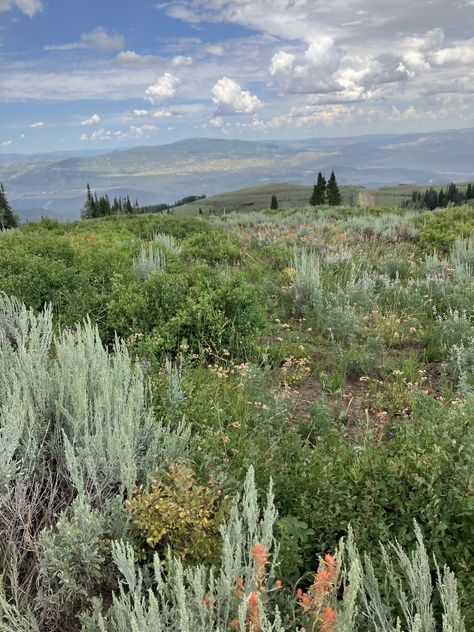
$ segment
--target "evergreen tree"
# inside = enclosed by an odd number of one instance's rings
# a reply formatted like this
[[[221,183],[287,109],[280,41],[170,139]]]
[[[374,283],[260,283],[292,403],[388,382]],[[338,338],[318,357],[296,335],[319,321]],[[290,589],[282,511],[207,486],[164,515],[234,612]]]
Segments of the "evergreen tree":
[[[337,183],[334,171],[332,171],[327,186],[327,200],[329,205],[334,206],[338,206],[342,204],[342,199]]]
[[[325,204],[326,198],[326,181],[324,177],[320,171],[318,174],[317,181],[314,185],[312,195],[309,201],[312,206],[316,206]]]
[[[446,205],[446,197],[443,188],[441,188],[440,192],[439,190],[437,206],[440,208],[444,208]]]
[[[18,227],[18,217],[13,213],[5,194],[3,183],[0,183],[0,230]]]
[[[474,196],[474,188],[471,183],[469,183],[467,188],[466,195],[466,201],[472,199]]]
[[[93,211],[92,213],[94,203],[94,199],[91,191],[89,183],[87,183],[87,187],[86,200],[83,207],[81,211],[81,219],[89,219],[93,217]]]
[[[278,203],[276,195],[273,194],[271,198],[271,202],[270,209],[273,210],[277,210],[278,208]]]

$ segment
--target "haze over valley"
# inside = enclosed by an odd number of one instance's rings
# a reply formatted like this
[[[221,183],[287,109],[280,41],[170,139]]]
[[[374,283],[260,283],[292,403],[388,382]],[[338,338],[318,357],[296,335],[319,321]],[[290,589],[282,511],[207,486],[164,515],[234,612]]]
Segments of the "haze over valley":
[[[287,141],[250,141],[204,138],[197,138],[164,145],[136,147],[108,152],[81,152],[64,155],[46,154],[34,156],[3,155],[0,160],[0,179],[7,188],[12,205],[22,219],[37,219],[43,215],[65,219],[78,218],[83,203],[87,182],[97,192],[111,197],[128,195],[142,205],[157,203],[170,203],[189,194],[213,195],[236,189],[274,182],[311,185],[318,170],[329,174],[333,168],[337,172],[339,183],[373,188],[404,183],[427,185],[469,180],[474,177],[474,128],[444,132],[394,135],[390,134],[341,138],[329,138]]]

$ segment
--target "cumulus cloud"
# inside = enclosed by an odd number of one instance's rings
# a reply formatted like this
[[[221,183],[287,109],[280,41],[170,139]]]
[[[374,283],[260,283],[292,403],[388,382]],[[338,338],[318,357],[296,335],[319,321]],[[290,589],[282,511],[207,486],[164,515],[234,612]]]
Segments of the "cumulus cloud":
[[[282,95],[316,95],[320,105],[364,102],[367,111],[376,103],[382,112],[389,100],[404,107],[400,111],[406,112],[406,103],[423,99],[429,87],[436,93],[436,87],[441,85],[445,100],[450,98],[453,113],[463,94],[472,99],[474,47],[473,43],[472,10],[474,0],[455,0],[448,2],[429,0],[385,0],[332,0],[330,10],[325,2],[313,0],[170,0],[159,7],[168,14],[192,24],[204,22],[231,23],[260,32],[262,41],[266,42],[267,52],[251,43],[253,36],[248,36],[245,45],[249,60],[268,57],[268,76],[271,82],[253,72],[252,78]],[[428,111],[429,103],[417,103],[417,111]],[[222,55],[228,49],[219,43],[215,52]],[[202,45],[201,52],[211,53],[210,45]],[[222,74],[232,76],[233,69],[227,66]],[[455,67],[457,76],[448,73]]]
[[[270,62],[269,72],[274,81],[274,85],[279,91],[295,93],[324,93],[330,91],[337,91],[338,88],[332,76],[339,68],[343,52],[336,46],[333,37],[324,35],[310,42],[304,53],[297,58],[294,54],[281,50],[274,54]]]
[[[144,109],[134,109],[133,111],[133,115],[137,117],[142,117],[147,116],[149,115],[149,111]]]
[[[129,126],[127,130],[118,130],[114,131],[101,128],[89,134],[83,133],[80,137],[80,141],[87,141],[95,143],[118,140],[123,141],[146,138],[150,138],[157,129],[156,125],[147,124],[140,126]]]
[[[212,87],[213,102],[216,104],[218,113],[226,115],[233,114],[250,114],[264,106],[257,96],[253,95],[248,91],[243,91],[240,86],[233,80],[227,77],[223,77]]]
[[[0,144],[2,147],[9,146],[14,142],[11,140],[6,140],[0,143],[2,144]]]
[[[6,11],[14,8],[18,9],[26,15],[32,17],[38,12],[43,10],[43,4],[42,0],[0,0],[0,12]]]
[[[39,122],[35,122],[29,125],[30,128],[40,128],[44,127],[45,123],[42,121],[37,121]]]
[[[172,117],[172,112],[171,112],[168,110],[158,110],[153,113],[153,118],[161,119],[164,118],[168,118]]]
[[[174,97],[176,94],[176,89],[181,83],[180,79],[168,72],[163,75],[153,84],[148,87],[145,92],[145,100],[155,105],[160,103],[165,100]]]
[[[433,62],[441,66],[446,65],[468,65],[474,63],[474,39],[465,41],[463,44],[447,48],[443,48],[437,51],[433,55]]]
[[[127,66],[153,66],[158,65],[163,63],[163,59],[161,57],[150,55],[140,55],[133,51],[127,50],[129,51],[122,51],[116,56],[115,62],[120,65]]]
[[[81,120],[81,125],[85,126],[89,126],[94,125],[100,123],[101,119],[99,115],[95,113],[90,117],[82,121]]]
[[[286,52],[281,50],[274,54],[271,60],[271,64],[269,70],[272,77],[281,74],[287,74],[291,72],[295,63],[296,59],[295,55]]]
[[[172,65],[176,67],[187,66],[189,66],[193,64],[193,59],[191,56],[187,56],[177,55],[179,56],[175,56],[172,60]]]
[[[113,33],[109,34],[103,27],[98,27],[91,31],[83,34],[82,34],[79,41],[75,42],[57,45],[48,45],[44,46],[44,50],[62,50],[85,49],[91,49],[106,53],[111,53],[121,49],[124,47],[124,36],[117,33]]]

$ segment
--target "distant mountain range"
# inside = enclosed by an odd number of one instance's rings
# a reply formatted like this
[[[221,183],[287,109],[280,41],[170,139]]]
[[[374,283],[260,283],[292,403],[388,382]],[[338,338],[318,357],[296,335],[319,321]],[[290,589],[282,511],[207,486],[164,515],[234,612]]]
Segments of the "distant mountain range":
[[[292,184],[311,184],[317,171],[330,172],[334,167],[340,184],[351,184],[371,188],[401,184],[428,184],[474,179],[474,128],[444,132],[285,141],[263,142],[202,138],[189,139],[166,145],[138,147],[104,153],[99,151],[67,152],[29,156],[6,154],[0,155],[0,180],[4,183],[10,203],[22,219],[35,219],[43,215],[65,219],[78,218],[84,199],[87,182],[99,194],[108,193],[110,197],[128,195],[141,204],[172,202],[187,195],[215,195],[226,191],[273,182],[286,182]]]

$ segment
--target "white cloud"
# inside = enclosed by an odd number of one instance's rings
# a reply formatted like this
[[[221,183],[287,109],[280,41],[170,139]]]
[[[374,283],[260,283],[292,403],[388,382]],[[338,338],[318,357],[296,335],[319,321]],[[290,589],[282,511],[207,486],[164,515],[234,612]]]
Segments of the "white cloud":
[[[269,71],[272,77],[281,73],[289,73],[293,68],[296,59],[295,55],[294,55],[281,50],[273,55]]]
[[[167,72],[159,78],[156,82],[148,87],[145,92],[145,100],[155,105],[167,99],[169,99],[175,96],[177,87],[180,85],[181,81],[177,77],[172,74]]]
[[[123,48],[125,40],[123,35],[116,33],[108,34],[103,27],[98,27],[87,33],[82,34],[79,41],[75,42],[58,45],[48,45],[44,46],[44,50],[63,50],[86,49],[91,49],[106,53],[111,53]]]
[[[133,111],[133,115],[137,117],[142,117],[147,116],[149,115],[149,111],[144,109],[134,109]]]
[[[187,66],[189,66],[193,64],[193,59],[191,56],[187,56],[177,55],[179,56],[175,56],[172,60],[172,65],[176,67]]]
[[[11,9],[15,7],[30,17],[32,17],[38,12],[42,11],[43,7],[42,0],[0,0],[0,12],[6,11]]]
[[[243,91],[240,86],[233,80],[227,77],[224,77],[216,83],[212,89],[213,100],[216,105],[219,114],[250,114],[264,106],[257,96],[253,95],[248,91]]]
[[[86,126],[94,125],[100,123],[101,119],[99,115],[95,113],[90,117],[82,121],[81,120],[81,125]]]
[[[133,51],[120,51],[115,60],[117,64],[125,66],[155,66],[163,63],[163,59],[157,56],[149,55],[140,55]]]
[[[304,54],[298,58],[293,54],[281,50],[273,55],[270,66],[269,71],[274,80],[274,86],[281,91],[289,93],[326,93],[330,91],[337,91],[338,87],[333,76],[340,66],[342,55],[342,51],[336,46],[333,38],[325,34],[310,42]]]
[[[326,68],[330,66],[338,65],[340,54],[335,48],[334,43],[334,39],[328,35],[324,35],[319,38],[312,41],[305,53],[305,57],[308,63],[314,68]]]
[[[215,128],[218,129],[222,128],[223,127],[225,122],[223,117],[221,116],[217,116],[219,117],[214,117],[214,118],[210,120],[210,125]]]
[[[154,125],[146,124],[141,126],[136,126],[130,125],[127,131],[118,130],[114,131],[105,129],[103,128],[96,130],[90,134],[83,133],[80,137],[80,141],[89,141],[93,143],[118,140],[120,141],[147,138],[151,137],[158,128]]]
[[[157,118],[159,119],[164,118],[168,118],[172,117],[172,112],[171,112],[168,110],[158,110],[153,113],[153,118]]]
[[[30,128],[40,128],[44,127],[45,123],[42,121],[37,121],[39,122],[35,122],[29,125]]]
[[[219,57],[223,56],[225,51],[224,50],[223,46],[218,44],[207,44],[204,48],[203,50],[209,54],[215,56]]]
[[[458,45],[448,48],[441,49],[434,53],[433,58],[434,63],[441,65],[468,65],[474,63],[474,39],[467,40],[462,45]]]
[[[9,146],[14,142],[11,140],[6,140],[1,143],[1,146]]]

